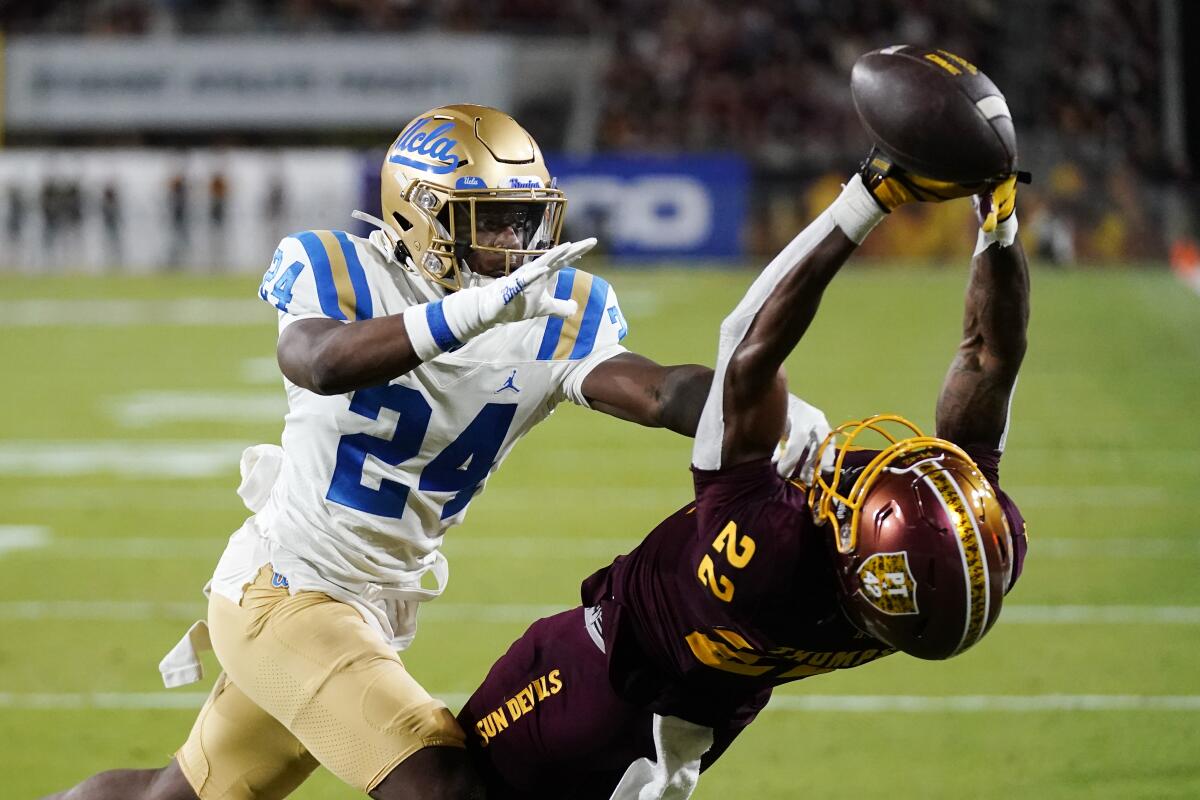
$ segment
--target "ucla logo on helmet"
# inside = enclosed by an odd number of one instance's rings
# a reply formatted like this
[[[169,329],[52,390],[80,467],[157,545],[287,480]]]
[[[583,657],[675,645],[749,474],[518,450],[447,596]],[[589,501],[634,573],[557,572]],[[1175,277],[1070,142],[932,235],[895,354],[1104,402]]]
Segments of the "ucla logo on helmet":
[[[468,190],[477,189],[487,189],[487,184],[481,177],[475,176],[464,176],[458,178],[455,184],[455,188]]]
[[[435,120],[427,117],[414,122],[395,142],[388,160],[391,162],[438,174],[450,173],[457,169],[461,161],[460,156],[453,152],[458,140],[447,135],[454,129],[454,123],[448,121],[429,129],[429,125]]]

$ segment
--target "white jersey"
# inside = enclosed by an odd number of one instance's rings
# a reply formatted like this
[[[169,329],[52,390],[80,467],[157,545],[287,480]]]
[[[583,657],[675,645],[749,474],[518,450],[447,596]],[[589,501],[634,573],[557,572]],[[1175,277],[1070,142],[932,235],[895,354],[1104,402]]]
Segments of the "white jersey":
[[[581,385],[592,367],[626,350],[619,343],[628,330],[614,292],[604,279],[570,268],[558,272],[555,296],[576,299],[579,311],[570,319],[542,318],[497,326],[386,384],[335,396],[321,396],[284,380],[289,403],[282,436],[282,451],[252,447],[242,465],[249,484],[241,491],[255,514],[234,537],[214,576],[213,590],[238,601],[247,576],[268,560],[293,591],[317,589],[357,606],[398,649],[407,646],[414,634],[416,603],[440,593],[447,571],[439,548],[446,530],[464,519],[470,503],[521,436],[549,415],[563,398],[585,406]],[[390,259],[388,242],[377,232],[368,240],[337,231],[309,231],[284,238],[262,283],[260,297],[278,308],[280,332],[298,319],[320,316],[350,322],[398,314],[410,306],[437,299],[425,281]]]

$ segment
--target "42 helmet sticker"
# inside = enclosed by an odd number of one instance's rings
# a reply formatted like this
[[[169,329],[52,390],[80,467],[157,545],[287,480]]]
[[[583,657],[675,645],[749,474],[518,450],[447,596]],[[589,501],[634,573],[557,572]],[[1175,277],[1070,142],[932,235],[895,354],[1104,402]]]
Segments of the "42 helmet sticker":
[[[909,615],[918,613],[916,594],[917,585],[909,567],[907,551],[889,553],[878,553],[865,560],[857,570],[860,583],[860,591],[868,602],[884,614],[893,615]]]

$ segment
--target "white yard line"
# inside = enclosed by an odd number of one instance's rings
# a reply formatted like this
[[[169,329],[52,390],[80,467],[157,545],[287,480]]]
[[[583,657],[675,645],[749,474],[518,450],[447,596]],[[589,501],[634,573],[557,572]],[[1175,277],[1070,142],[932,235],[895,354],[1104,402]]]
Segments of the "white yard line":
[[[210,327],[255,326],[269,327],[275,323],[276,313],[264,303],[251,299],[198,298],[178,299],[47,299],[0,300],[0,327],[93,327],[98,326],[121,327],[145,325],[181,325]]]
[[[172,602],[93,600],[75,601],[16,601],[0,602],[0,619],[36,621],[56,620],[67,621],[138,621],[161,620],[194,620],[204,616],[205,608],[204,602]]]
[[[282,389],[283,383],[276,357],[267,356],[244,359],[241,363],[240,376],[243,383],[254,384],[271,385]]]
[[[201,692],[163,692],[127,693],[98,692],[90,693],[24,693],[0,692],[0,708],[27,710],[69,710],[92,709],[121,710],[163,710],[200,708],[208,694]]]
[[[215,532],[211,537],[74,537],[50,536],[48,529],[31,526],[8,526],[10,533],[5,537],[5,526],[0,526],[0,556],[7,550],[27,550],[26,557],[60,560],[128,559],[142,560],[216,559],[224,549],[230,531]],[[637,543],[636,539],[573,537],[465,537],[459,536],[445,549],[452,560],[464,560],[508,556],[534,560],[565,560],[604,561],[631,550]]]
[[[927,695],[841,695],[831,694],[809,695],[776,693],[764,711],[777,713],[816,712],[861,713],[972,713],[991,712],[1024,713],[1056,712],[1153,711],[1200,712],[1200,695],[1114,695],[1074,694],[933,696]],[[156,692],[134,692],[34,693],[0,692],[0,708],[41,711],[64,710],[182,710],[199,708],[208,693],[187,691],[160,691]],[[431,693],[456,710],[467,700],[467,693],[435,691]]]
[[[0,620],[53,621],[87,621],[192,620],[203,616],[205,612],[203,599],[192,601],[54,600],[21,600],[0,602]],[[1002,613],[1002,623],[1008,625],[1074,626],[1081,625],[1200,625],[1200,606],[1118,605],[1059,605],[1007,604]],[[473,603],[439,600],[422,607],[422,619],[458,622],[488,622],[526,624],[567,609],[565,604],[507,603]]]
[[[130,507],[130,491],[119,491],[109,486],[62,486],[56,485],[21,486],[14,496],[3,500],[6,508],[18,507],[36,510],[50,508],[101,510]],[[155,486],[153,491],[139,493],[132,503],[141,509],[173,509],[177,510],[216,509],[243,506],[231,482],[228,486],[181,485]],[[230,463],[231,474],[237,462]]]
[[[51,536],[47,528],[27,525],[0,526],[0,555],[21,550],[26,558],[63,560],[82,559],[176,560],[185,559],[215,560],[223,550],[229,531],[216,531],[209,537],[77,537]],[[450,533],[444,549],[453,562],[508,557],[540,561],[594,561],[599,563],[630,551],[637,543],[637,538],[552,536],[493,536]],[[1036,559],[1200,559],[1200,541],[1162,538],[1121,538],[1103,539],[1038,537],[1033,547]],[[193,502],[182,502],[188,496],[168,493],[155,506],[173,508],[215,508],[240,503],[230,490],[207,490]],[[97,503],[95,507],[112,508],[125,506],[126,502]]]
[[[147,427],[164,423],[190,422],[246,423],[275,422],[281,420],[288,410],[287,402],[283,390],[270,392],[222,392],[183,390],[148,391],[113,398],[106,402],[109,415],[121,426],[131,428]]]
[[[1002,712],[1027,713],[1073,711],[1123,711],[1146,710],[1169,711],[1200,711],[1200,695],[1084,695],[1068,694],[926,696],[916,695],[797,695],[776,693],[765,711],[788,712],[869,712],[949,713]]]
[[[220,535],[209,538],[145,538],[141,537],[121,538],[56,538],[46,543],[43,554],[45,558],[60,561],[73,559],[92,560],[100,559],[137,560],[163,560],[202,559],[214,563],[226,546],[226,537]]]
[[[1172,558],[1200,557],[1200,538],[1175,538],[1153,537],[1121,538],[1049,537],[1035,536],[1030,545],[1035,558],[1072,558],[1076,557],[1133,559]]]
[[[25,550],[53,559],[118,559],[169,560],[191,558],[215,558],[223,549],[231,531],[215,531],[211,537],[120,537],[50,536],[48,529],[38,526],[0,526],[0,555],[9,550]],[[605,560],[627,552],[638,544],[637,537],[577,537],[566,534],[555,536],[493,536],[450,532],[443,549],[453,561],[506,556],[543,561]],[[1180,538],[1059,538],[1038,536],[1032,546],[1035,558],[1154,559],[1200,558],[1200,540]],[[233,490],[205,488],[192,493],[175,488],[147,493],[145,506],[192,509],[241,505]],[[50,490],[33,490],[27,507],[38,508],[55,501],[59,507],[116,509],[128,505],[128,498],[114,498],[111,488],[88,492],[83,498]],[[56,502],[77,499],[79,504]]]
[[[1014,486],[1003,485],[1004,489],[1021,508],[1042,508],[1047,507],[1060,508],[1075,505],[1082,505],[1092,508],[1121,508],[1135,506],[1158,506],[1168,501],[1169,493],[1165,487],[1156,485],[1135,485],[1117,484],[1113,485],[1065,486],[1046,485]]]
[[[12,551],[44,548],[51,540],[50,531],[43,526],[23,525],[0,525],[0,557]]]
[[[170,479],[187,478],[205,478],[235,473],[242,452],[251,442],[219,440],[197,441],[156,440],[152,441],[104,440],[89,442],[73,440],[54,441],[40,440],[5,440],[0,443],[0,475],[28,477],[72,477],[80,475],[114,473],[123,477]],[[69,494],[69,487],[64,487],[64,494]]]
[[[50,531],[40,525],[0,525],[0,557],[15,551],[29,551],[47,546],[50,541]]]
[[[1092,624],[1107,625],[1132,624],[1137,625],[1200,625],[1200,606],[1110,605],[1006,605],[1001,612],[1001,618],[1005,624],[1060,625]]]
[[[1073,444],[1068,447],[1045,447],[1034,444],[1024,445],[1009,440],[1008,447],[1012,455],[1005,458],[1024,463],[1051,465],[1064,469],[1086,469],[1089,473],[1099,470],[1119,470],[1126,472],[1134,466],[1162,471],[1194,466],[1200,462],[1200,450],[1193,447],[1179,446],[1147,446],[1141,442],[1122,443],[1118,442],[1097,445]]]

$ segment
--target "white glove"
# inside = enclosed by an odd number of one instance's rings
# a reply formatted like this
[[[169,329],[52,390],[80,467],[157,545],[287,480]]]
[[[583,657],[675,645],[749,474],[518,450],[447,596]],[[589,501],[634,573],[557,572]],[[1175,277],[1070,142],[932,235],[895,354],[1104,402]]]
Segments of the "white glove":
[[[772,458],[779,475],[786,479],[795,479],[810,487],[813,482],[817,449],[832,429],[823,412],[795,396],[789,394],[787,422],[784,436],[776,448]],[[820,467],[823,471],[832,469],[836,449],[830,447],[825,449]]]
[[[578,305],[573,299],[555,299],[553,275],[559,270],[570,265],[596,245],[595,237],[575,243],[564,242],[508,275],[483,286],[461,289],[436,302],[410,307],[404,311],[405,325],[414,349],[421,360],[428,360],[443,352],[455,349],[471,338],[498,324],[546,316],[569,317],[577,311]]]

